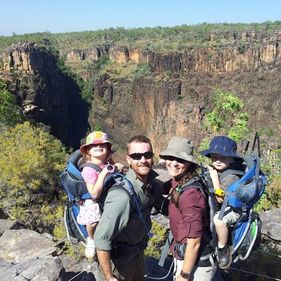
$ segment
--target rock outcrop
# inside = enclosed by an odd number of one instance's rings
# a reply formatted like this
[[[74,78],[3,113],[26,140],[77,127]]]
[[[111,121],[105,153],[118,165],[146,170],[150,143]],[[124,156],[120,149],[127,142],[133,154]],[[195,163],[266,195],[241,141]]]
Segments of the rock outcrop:
[[[61,260],[57,257],[53,257],[52,255],[56,250],[50,236],[45,236],[30,230],[24,229],[20,229],[18,230],[6,230],[0,238],[0,268],[1,280],[10,281],[19,280],[54,280],[52,281],[59,280],[63,267]],[[3,226],[3,221],[1,220],[0,224]],[[5,227],[8,227],[7,222]]]
[[[276,241],[279,241],[280,245],[278,246],[277,244],[276,246],[279,251],[281,251],[281,239],[280,235],[281,231],[281,223],[280,219],[281,215],[281,209],[275,209],[267,211],[266,211],[260,214],[260,215],[262,222],[262,232],[267,236]]]
[[[57,281],[55,280],[66,281],[75,277],[75,280],[94,281],[102,281],[98,274],[96,274],[96,263],[89,263],[85,260],[78,261],[72,257],[61,254],[58,244],[53,241],[53,236],[46,234],[40,234],[34,231],[26,229],[11,229],[15,225],[15,221],[0,220],[0,228],[3,234],[0,238],[0,280],[11,281],[21,281],[25,280],[36,281]]]

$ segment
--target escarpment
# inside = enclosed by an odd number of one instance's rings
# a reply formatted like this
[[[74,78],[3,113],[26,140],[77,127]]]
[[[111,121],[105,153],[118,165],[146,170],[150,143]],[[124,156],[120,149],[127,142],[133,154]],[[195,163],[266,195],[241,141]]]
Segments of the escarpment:
[[[271,129],[273,133],[273,137],[276,141],[281,133],[280,89],[281,79],[280,73],[281,67],[281,31],[277,30],[271,33],[266,32],[231,32],[209,33],[192,45],[188,42],[182,46],[180,51],[170,50],[163,51],[135,46],[100,45],[85,49],[60,50],[60,56],[65,58],[65,64],[91,86],[92,103],[88,116],[77,85],[57,67],[57,57],[44,48],[31,43],[20,43],[11,47],[0,54],[0,77],[9,82],[9,88],[19,98],[25,114],[50,126],[53,134],[69,145],[77,146],[87,129],[87,120],[92,129],[100,127],[112,134],[114,141],[122,148],[133,134],[142,133],[150,137],[157,152],[161,150],[171,136],[176,134],[190,136],[197,145],[206,133],[202,126],[203,116],[211,106],[212,92],[216,89],[233,92],[245,103],[245,111],[249,113],[251,130]],[[107,64],[105,68],[90,68],[97,62],[105,57]]]
[[[276,32],[270,37],[264,37],[260,34],[250,33],[234,34],[225,45],[220,47],[215,45],[211,47],[189,47],[180,52],[157,53],[152,51],[134,49],[132,52],[126,47],[120,55],[120,48],[115,52],[115,46],[110,47],[110,58],[116,63],[124,65],[126,61],[138,64],[148,63],[151,73],[140,78],[116,81],[110,74],[101,77],[94,86],[94,98],[89,121],[93,128],[95,123],[100,123],[117,138],[118,142],[124,145],[128,136],[138,132],[146,134],[151,138],[157,151],[161,150],[173,134],[188,135],[197,143],[201,140],[205,133],[202,127],[202,119],[205,113],[211,107],[210,101],[212,92],[217,88],[235,93],[245,104],[245,111],[249,113],[251,129],[256,131],[270,127],[276,136],[280,135],[280,94],[279,87],[280,83],[281,41],[281,32]],[[212,35],[211,40],[215,40],[216,35]]]

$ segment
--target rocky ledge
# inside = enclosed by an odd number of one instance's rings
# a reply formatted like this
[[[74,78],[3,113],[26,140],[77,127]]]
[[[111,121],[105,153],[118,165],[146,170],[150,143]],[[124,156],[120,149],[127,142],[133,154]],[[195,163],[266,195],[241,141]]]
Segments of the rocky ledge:
[[[102,281],[101,277],[98,275],[96,262],[89,262],[84,259],[77,260],[62,253],[60,245],[65,241],[55,242],[52,236],[48,234],[40,234],[34,231],[26,229],[22,229],[15,222],[7,220],[0,220],[0,272],[1,280],[10,281],[21,281],[26,280],[35,281],[40,280],[57,281],[55,280],[66,281],[72,280],[79,281]],[[262,233],[267,237],[270,237],[274,244],[274,248],[281,251],[281,241],[280,237],[281,229],[281,224],[280,219],[281,213],[281,209],[276,209],[260,214],[263,221]],[[149,257],[146,261],[147,275],[151,277],[157,278],[165,276],[168,272],[171,260],[167,260],[164,268],[158,267],[156,259]],[[277,264],[280,263],[280,257],[277,256],[270,259],[271,263],[275,264],[275,269],[274,276],[266,271],[263,274],[273,277],[278,277],[281,272],[277,272],[278,268]],[[231,280],[255,280],[256,276],[250,276],[245,274],[235,277]],[[268,259],[261,259],[264,268],[272,268],[268,263]],[[172,280],[171,273],[163,280]],[[237,268],[244,268],[245,264],[234,266]],[[216,280],[226,280],[222,276]],[[258,256],[253,252],[254,260]]]

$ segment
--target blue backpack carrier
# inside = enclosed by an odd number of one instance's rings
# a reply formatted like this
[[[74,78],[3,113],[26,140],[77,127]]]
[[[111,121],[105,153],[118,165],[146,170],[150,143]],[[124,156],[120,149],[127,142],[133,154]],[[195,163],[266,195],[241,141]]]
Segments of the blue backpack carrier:
[[[224,211],[227,206],[231,206],[242,213],[238,221],[230,228],[230,236],[232,248],[232,261],[236,262],[239,260],[246,260],[253,249],[259,245],[261,232],[261,221],[257,212],[252,209],[260,199],[265,190],[266,182],[266,177],[261,170],[260,163],[260,147],[258,134],[256,134],[253,142],[253,146],[250,152],[248,152],[249,142],[245,149],[244,166],[244,170],[227,170],[223,176],[225,176],[229,173],[238,175],[240,179],[229,186],[225,192],[224,201],[220,209],[219,218],[222,218]],[[218,209],[218,205],[215,197],[214,190],[207,172],[203,166],[201,175],[200,173],[201,182],[203,189],[200,188],[201,192],[207,196],[210,213],[210,229],[212,233],[212,238],[209,242],[213,252],[208,259],[211,261],[213,256],[215,256],[215,250],[217,243],[216,230],[213,222],[213,218]],[[162,267],[169,251],[169,247],[174,239],[170,233],[162,250],[161,256],[158,264]],[[255,146],[258,147],[256,152]]]
[[[80,205],[84,202],[82,200],[91,199],[91,195],[89,193],[85,182],[81,174],[81,170],[86,166],[94,169],[99,172],[102,171],[100,167],[91,163],[80,164],[83,155],[78,149],[70,156],[65,169],[61,175],[61,180],[62,186],[67,194],[68,198],[64,211],[64,223],[68,240],[74,244],[80,241],[85,242],[88,236],[85,225],[81,225],[77,223],[77,217],[80,210]],[[134,211],[142,221],[146,228],[148,235],[151,236],[148,227],[144,221],[143,214],[139,198],[135,192],[131,183],[122,173],[113,173],[106,177],[103,187],[103,190],[100,197],[97,201],[102,211],[106,197],[110,187],[114,184],[117,183],[119,187],[125,190],[129,196],[134,207]]]
[[[247,147],[244,159],[245,167],[245,171],[239,180],[232,184],[226,189],[224,201],[219,214],[219,218],[222,218],[226,206],[230,206],[235,209],[240,211],[241,215],[238,221],[232,226],[231,233],[232,252],[233,262],[237,262],[239,259],[243,260],[247,259],[253,248],[259,244],[259,242],[261,231],[261,221],[257,212],[252,209],[260,199],[265,190],[266,182],[266,177],[261,170],[260,163],[260,147],[258,134],[256,134],[251,151],[248,153],[248,144]],[[256,144],[258,148],[256,152],[255,148]]]

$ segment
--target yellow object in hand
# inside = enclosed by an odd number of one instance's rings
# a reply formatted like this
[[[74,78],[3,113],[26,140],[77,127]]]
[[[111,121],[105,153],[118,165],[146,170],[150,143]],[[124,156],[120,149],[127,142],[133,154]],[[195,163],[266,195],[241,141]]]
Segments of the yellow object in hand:
[[[219,196],[223,196],[221,197],[225,196],[225,193],[223,189],[215,189],[215,193],[214,191],[215,195]]]

